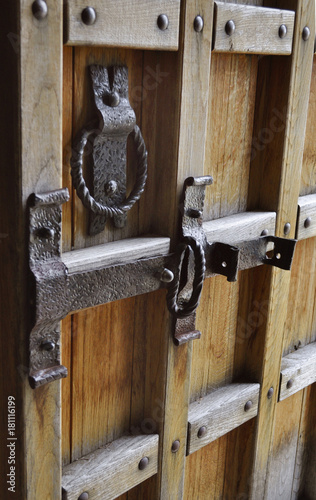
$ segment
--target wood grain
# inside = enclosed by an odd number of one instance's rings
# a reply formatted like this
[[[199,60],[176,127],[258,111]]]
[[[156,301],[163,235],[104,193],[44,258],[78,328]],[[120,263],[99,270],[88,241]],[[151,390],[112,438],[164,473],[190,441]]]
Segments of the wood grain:
[[[261,7],[230,4],[219,2],[215,2],[215,16],[216,22],[214,30],[214,35],[213,50],[216,52],[227,52],[257,54],[275,54],[287,55],[291,54],[294,25],[294,12],[276,9],[272,9]],[[235,27],[235,31],[231,36],[227,35],[225,28],[226,24],[229,20],[233,20]],[[279,33],[279,28],[283,23],[287,28],[287,32],[285,38],[280,38]]]
[[[316,381],[316,343],[312,343],[293,352],[282,358],[280,380],[280,387],[279,400],[281,401],[310,385]],[[290,379],[293,383],[292,387],[288,386]]]
[[[316,236],[316,194],[313,194],[299,197],[298,204],[298,215],[296,229],[296,239],[300,239],[299,240]]]

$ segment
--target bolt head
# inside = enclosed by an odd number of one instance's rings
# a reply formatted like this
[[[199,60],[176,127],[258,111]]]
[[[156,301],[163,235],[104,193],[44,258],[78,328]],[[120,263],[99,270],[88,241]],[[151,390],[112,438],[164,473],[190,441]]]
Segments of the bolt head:
[[[294,380],[293,379],[289,379],[286,385],[287,390],[288,389],[292,388],[293,384],[294,384]]]
[[[302,32],[302,37],[304,41],[307,41],[309,39],[310,35],[310,30],[308,26],[305,26]]]
[[[291,227],[291,225],[288,221],[284,226],[284,235],[288,235],[290,233]]]
[[[48,12],[48,8],[46,2],[43,0],[35,0],[32,5],[32,12],[34,17],[38,20],[42,20],[47,17]]]
[[[52,351],[54,350],[56,346],[54,342],[52,341],[46,341],[46,340],[41,343],[41,348],[46,351]]]
[[[180,442],[179,440],[175,440],[172,444],[171,450],[173,454],[174,453],[175,453],[179,451],[180,447]]]
[[[194,22],[194,30],[199,33],[200,32],[202,31],[204,26],[204,22],[203,18],[199,15],[195,17]]]
[[[201,426],[198,431],[197,436],[199,438],[201,438],[205,436],[207,432],[207,427],[205,426]]]
[[[247,401],[244,407],[245,412],[246,411],[249,411],[252,407],[253,406],[253,402],[250,400],[248,401]]]
[[[90,7],[87,7],[82,11],[81,16],[82,21],[85,25],[89,26],[94,24],[96,20],[96,12],[94,8]]]
[[[88,492],[83,492],[78,498],[78,500],[87,500],[89,499],[89,495]]]
[[[41,227],[36,230],[36,236],[40,238],[41,239],[50,240],[48,239],[53,239],[54,235],[55,234],[53,229],[48,227]]]
[[[228,36],[232,36],[234,33],[236,28],[235,24],[233,20],[228,20],[225,26],[225,31]]]
[[[272,386],[268,391],[267,395],[268,399],[271,399],[273,395],[274,391],[274,389]]]
[[[113,180],[109,180],[105,185],[105,191],[106,195],[111,196],[117,191],[118,187],[117,182]]]
[[[287,33],[287,26],[283,24],[279,27],[279,36],[282,40],[286,35]]]
[[[138,465],[139,470],[143,470],[148,466],[149,462],[149,458],[147,457],[143,457],[140,461]]]
[[[157,22],[158,28],[163,31],[167,29],[169,25],[169,21],[168,16],[164,14],[160,14],[158,17]]]
[[[174,275],[172,271],[166,268],[165,267],[161,274],[161,278],[160,278],[162,282],[167,283],[171,283],[174,279]]]
[[[267,230],[269,229],[265,229],[261,232],[261,236],[267,236],[269,231]]]
[[[304,222],[304,226],[305,228],[309,228],[311,225],[312,220],[311,217],[307,217]]]

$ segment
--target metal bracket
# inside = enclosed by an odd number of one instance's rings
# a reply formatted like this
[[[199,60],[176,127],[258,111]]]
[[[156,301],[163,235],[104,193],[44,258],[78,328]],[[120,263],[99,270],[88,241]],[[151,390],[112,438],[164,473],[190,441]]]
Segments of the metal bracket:
[[[107,217],[112,217],[115,227],[120,228],[126,226],[126,214],[139,199],[144,190],[147,177],[147,152],[140,130],[136,124],[136,117],[128,99],[128,71],[126,67],[116,66],[108,69],[102,66],[92,65],[90,69],[96,106],[98,110],[100,119],[99,126],[96,120],[88,124],[86,128],[80,131],[74,142],[71,162],[71,172],[75,189],[84,206],[90,211],[89,235],[94,235],[104,231]],[[128,197],[126,199],[126,173],[127,151],[127,139],[129,134],[133,140],[137,158],[137,169],[135,185]],[[91,144],[93,169],[91,196],[84,179],[82,170],[84,151],[89,140]]]

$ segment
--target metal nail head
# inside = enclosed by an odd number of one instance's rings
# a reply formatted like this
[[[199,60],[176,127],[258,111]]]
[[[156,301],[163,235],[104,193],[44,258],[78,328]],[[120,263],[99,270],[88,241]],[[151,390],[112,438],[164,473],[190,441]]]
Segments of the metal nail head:
[[[207,427],[205,426],[203,426],[199,428],[197,435],[198,438],[201,438],[205,436],[207,432]]]
[[[143,457],[140,461],[138,465],[139,470],[143,470],[148,466],[149,462],[149,458],[147,457]]]
[[[179,440],[175,440],[172,444],[171,450],[173,454],[174,453],[175,453],[179,451],[180,447],[180,442]]]
[[[304,41],[307,41],[309,39],[310,35],[310,30],[308,26],[305,26],[302,32],[302,37]]]
[[[261,233],[261,236],[267,236],[268,234],[268,229],[264,229]]]
[[[197,15],[194,20],[194,30],[199,33],[203,30],[204,25],[204,21],[203,18],[199,15]]]
[[[287,33],[287,26],[283,24],[279,27],[279,36],[282,40],[286,35]]]
[[[36,236],[42,239],[44,239],[48,240],[53,238],[55,233],[53,229],[48,227],[41,227],[36,230]]]
[[[83,492],[78,498],[78,500],[87,500],[89,499],[89,495],[88,492]]]
[[[312,220],[311,217],[307,217],[304,222],[304,226],[305,228],[309,228],[311,225]]]
[[[288,380],[288,381],[286,385],[287,390],[288,389],[292,388],[293,384],[294,384],[294,380],[292,379]]]
[[[46,341],[46,340],[41,343],[41,348],[46,351],[52,351],[54,350],[56,346],[54,342],[52,341]]]
[[[105,192],[107,195],[108,196],[112,196],[117,191],[118,187],[117,182],[113,180],[109,180],[105,185]]]
[[[166,268],[164,268],[161,274],[160,280],[165,283],[171,283],[174,279],[174,275],[172,271]]]
[[[87,7],[82,11],[81,16],[82,21],[85,25],[89,26],[94,24],[96,20],[96,12],[94,8],[90,7]]]
[[[236,28],[235,24],[233,20],[228,20],[225,26],[225,31],[228,36],[232,36],[234,33]]]
[[[291,227],[291,225],[288,221],[284,226],[284,235],[288,235],[290,233]]]
[[[169,25],[169,21],[168,16],[164,14],[160,14],[158,17],[157,22],[157,26],[158,24],[159,29],[163,31],[167,29]]]
[[[32,12],[34,17],[38,20],[42,20],[47,17],[48,12],[48,8],[46,2],[43,0],[35,0],[32,5]]]
[[[250,400],[248,401],[247,401],[244,407],[245,412],[246,411],[249,411],[252,407],[253,406],[253,402]]]
[[[271,399],[273,395],[274,391],[274,389],[272,386],[268,391],[267,395],[268,399]]]

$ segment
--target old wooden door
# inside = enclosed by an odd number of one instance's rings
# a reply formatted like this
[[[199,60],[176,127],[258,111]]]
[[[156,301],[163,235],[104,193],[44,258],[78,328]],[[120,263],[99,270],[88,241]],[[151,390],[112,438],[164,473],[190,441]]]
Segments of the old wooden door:
[[[1,498],[46,499],[64,499],[240,499],[316,499],[315,403],[316,267],[316,64],[313,60],[315,32],[315,0],[216,2],[212,0],[96,0],[88,6],[80,0],[10,0],[1,16],[3,58],[1,135],[1,371]],[[128,213],[125,227],[114,227],[110,220],[96,236],[88,235],[89,215],[71,184],[70,165],[77,134],[97,116],[89,66],[128,68],[128,97],[148,150],[148,177],[143,195]],[[195,321],[191,318],[180,343],[174,341],[175,321],[166,304],[166,290],[175,285],[183,224],[183,233],[199,240],[206,253],[206,273]],[[30,338],[38,316],[42,323],[31,346],[43,356],[61,350],[61,365],[37,375],[42,385],[30,388]],[[50,285],[50,259],[68,271],[67,282],[89,271],[93,275],[91,289],[79,280],[75,302],[66,310],[69,291]],[[53,201],[60,205],[62,195],[45,193],[68,187],[70,198],[62,207],[62,254],[58,256],[58,233],[51,231],[55,220],[46,215],[44,232],[36,223]],[[37,282],[46,303],[64,311],[59,340],[58,320],[53,329],[49,318],[38,311],[41,298],[30,285],[35,266],[47,269]],[[134,186],[137,166],[132,140],[128,147],[127,192]],[[190,194],[181,208],[184,181],[191,176],[187,189],[195,189],[199,206],[190,206]],[[291,239],[298,239],[291,271],[278,268],[291,253]],[[91,143],[84,155],[84,174],[91,183]],[[38,239],[51,245],[48,256],[33,250]],[[93,285],[102,273],[101,299],[96,300]],[[115,113],[116,102],[105,102]],[[237,281],[228,273],[238,270]],[[207,184],[203,207],[203,183]],[[189,282],[194,273],[189,264]]]

